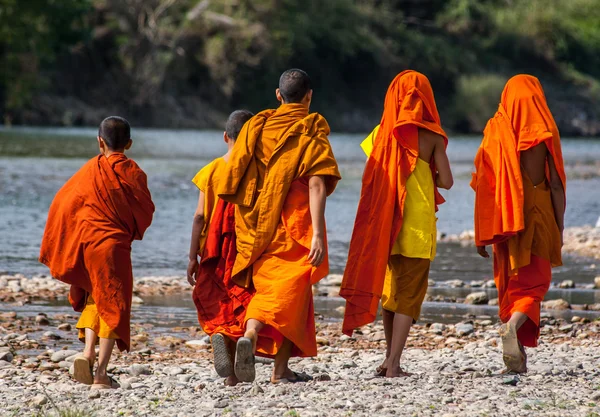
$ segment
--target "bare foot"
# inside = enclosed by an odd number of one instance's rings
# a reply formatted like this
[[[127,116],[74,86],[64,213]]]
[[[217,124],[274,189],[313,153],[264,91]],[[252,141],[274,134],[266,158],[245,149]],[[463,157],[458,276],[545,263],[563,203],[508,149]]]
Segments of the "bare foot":
[[[224,380],[224,385],[229,386],[234,386],[238,384],[240,382],[238,378],[234,375],[231,375]]]
[[[385,377],[387,372],[388,364],[387,366],[388,358],[386,357],[382,364],[377,367],[375,371],[375,376],[381,377]]]
[[[250,329],[245,332],[244,336],[252,341],[252,345],[253,353],[256,353],[256,348],[258,336],[255,329]]]
[[[305,382],[309,381],[313,379],[313,377],[303,372],[301,373],[297,373],[288,368],[286,368],[284,372],[280,373],[276,373],[274,369],[271,379],[271,383],[275,384],[280,383],[288,383]]]
[[[389,367],[387,370],[385,377],[389,378],[402,377],[406,377],[411,375],[410,373],[403,371],[401,367],[397,366],[398,367]]]

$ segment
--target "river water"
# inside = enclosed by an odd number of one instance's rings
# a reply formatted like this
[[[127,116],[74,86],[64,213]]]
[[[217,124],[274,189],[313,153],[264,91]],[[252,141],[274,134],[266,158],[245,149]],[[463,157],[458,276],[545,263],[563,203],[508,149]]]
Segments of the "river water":
[[[36,261],[49,205],[56,192],[75,171],[97,153],[96,129],[42,128],[0,129],[0,272],[30,275],[48,272]],[[134,242],[132,256],[135,276],[181,276],[185,274],[192,216],[196,206],[198,191],[190,180],[201,167],[227,150],[220,131],[186,131],[133,129],[134,146],[128,153],[146,171],[156,210],[154,221],[143,242]],[[361,179],[365,158],[358,144],[367,135],[332,134],[330,140],[343,177],[334,194],[328,199],[326,213],[332,273],[343,273],[361,186]],[[563,138],[563,149],[568,179],[566,227],[594,224],[600,214],[600,140]],[[453,190],[444,193],[447,202],[440,207],[438,229],[444,233],[453,234],[472,229],[473,193],[469,186],[472,162],[481,138],[459,136],[450,138],[448,151],[455,177]],[[439,244],[438,256],[432,265],[431,279],[444,281],[452,279],[477,280],[492,278],[491,262],[479,258],[471,248],[464,248],[457,244]],[[579,283],[590,283],[598,272],[591,261],[575,257],[565,257],[565,266],[554,270],[554,280],[572,279]],[[585,299],[596,297],[582,294]]]

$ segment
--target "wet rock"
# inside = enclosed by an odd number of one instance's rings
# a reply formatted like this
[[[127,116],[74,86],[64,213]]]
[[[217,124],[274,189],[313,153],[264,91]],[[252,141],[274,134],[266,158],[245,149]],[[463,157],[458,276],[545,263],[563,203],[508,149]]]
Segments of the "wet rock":
[[[63,331],[71,331],[72,329],[72,328],[71,324],[67,323],[61,323],[57,328],[58,330]]]
[[[469,304],[478,305],[487,304],[489,300],[486,292],[476,292],[468,295],[465,300],[465,304]]]
[[[135,376],[146,375],[150,375],[153,373],[148,365],[138,364],[132,364],[128,371],[130,375]]]
[[[555,300],[543,301],[542,304],[542,309],[559,310],[566,310],[570,308],[570,304],[565,300],[561,299],[557,299]]]
[[[9,351],[2,351],[4,352],[0,352],[0,361],[8,362],[12,362],[13,358],[14,358],[12,353]]]
[[[52,331],[47,331],[42,335],[42,339],[43,339],[59,340],[63,338],[59,335]]]
[[[575,283],[571,280],[564,280],[559,284],[559,288],[564,289],[570,289],[575,288]]]
[[[52,354],[50,358],[51,361],[57,363],[63,361],[64,361],[68,358],[74,355],[76,355],[80,352],[73,350],[61,350]]]
[[[46,315],[45,315],[40,314],[36,316],[35,319],[36,324],[42,326],[46,326],[50,324],[50,323]]]
[[[473,333],[474,329],[473,325],[469,323],[460,323],[455,326],[455,328],[457,335],[462,336],[468,335],[472,333]]]

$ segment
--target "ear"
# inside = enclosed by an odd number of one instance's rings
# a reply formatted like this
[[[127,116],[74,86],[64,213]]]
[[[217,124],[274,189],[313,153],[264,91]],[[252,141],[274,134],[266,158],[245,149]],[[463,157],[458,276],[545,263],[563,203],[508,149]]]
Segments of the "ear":
[[[101,153],[104,154],[106,147],[106,145],[103,139],[99,136],[97,136],[98,145]]]
[[[127,150],[129,150],[131,147],[133,143],[133,140],[131,139],[130,138],[124,149]]]
[[[278,101],[283,104],[284,100],[283,102],[283,97],[281,95],[280,90],[278,87],[276,90],[276,96]]]
[[[223,139],[226,144],[230,143],[229,142],[229,137],[228,137],[226,132],[224,132],[223,135]]]
[[[313,91],[312,89],[307,92],[307,96],[306,96],[309,101],[312,101]]]

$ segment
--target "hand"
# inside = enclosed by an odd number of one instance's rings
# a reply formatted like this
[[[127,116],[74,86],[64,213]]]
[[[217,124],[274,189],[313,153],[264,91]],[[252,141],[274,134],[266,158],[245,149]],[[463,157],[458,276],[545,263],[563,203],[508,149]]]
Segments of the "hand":
[[[325,255],[325,243],[323,237],[317,235],[313,235],[311,245],[311,249],[307,259],[313,266],[317,267],[323,262]]]
[[[477,252],[481,257],[485,258],[489,258],[490,256],[486,249],[486,246],[477,246]]]
[[[195,286],[196,282],[196,276],[198,269],[199,264],[197,258],[197,257],[193,259],[188,260],[190,261],[189,262],[187,270],[187,279],[189,283],[191,286]]]

